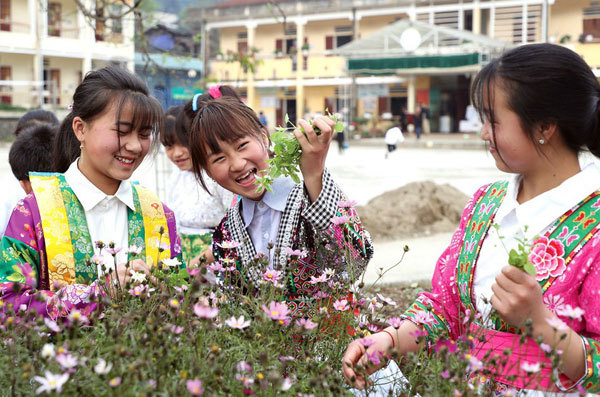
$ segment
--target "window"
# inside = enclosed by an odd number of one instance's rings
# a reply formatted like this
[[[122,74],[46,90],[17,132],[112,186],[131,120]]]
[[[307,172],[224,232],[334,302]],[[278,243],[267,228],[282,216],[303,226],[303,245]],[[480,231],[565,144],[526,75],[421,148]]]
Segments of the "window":
[[[353,40],[353,36],[352,31],[353,31],[352,26],[338,26],[334,28],[334,35],[328,36],[325,37],[325,50],[332,50],[340,47],[351,42]]]
[[[592,7],[584,8],[583,13],[583,31],[582,36],[580,39],[581,42],[600,42],[600,5],[596,5],[592,1]]]
[[[61,36],[61,27],[62,19],[61,21],[62,7],[62,3],[48,3],[48,12],[47,16],[48,20],[48,35],[51,36],[57,37]]]
[[[0,31],[11,31],[11,0],[0,0]]]
[[[0,80],[11,80],[12,78],[12,73],[11,66],[0,66]],[[0,103],[5,104],[11,104],[12,102],[12,96],[10,95],[0,95]],[[2,91],[6,91],[10,92],[12,87],[8,86],[2,86],[0,88]]]

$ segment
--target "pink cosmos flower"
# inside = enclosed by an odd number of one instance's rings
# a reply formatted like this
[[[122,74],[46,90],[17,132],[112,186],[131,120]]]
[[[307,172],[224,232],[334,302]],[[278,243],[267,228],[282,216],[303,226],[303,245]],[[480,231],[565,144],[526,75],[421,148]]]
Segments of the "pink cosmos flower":
[[[525,362],[521,364],[521,369],[529,373],[536,373],[540,371],[540,363],[529,363]]]
[[[68,319],[71,324],[76,323],[82,324],[86,324],[89,323],[89,318],[83,314],[78,310],[75,309],[70,312],[68,316]]]
[[[380,328],[375,324],[369,323],[371,324],[367,324],[367,330],[368,330],[373,333],[376,333],[380,331]]]
[[[404,321],[399,317],[390,317],[387,322],[388,324],[396,329],[398,329],[402,323]]]
[[[201,380],[197,379],[192,379],[194,380],[188,380],[186,383],[187,390],[189,391],[191,395],[196,396],[202,395],[204,391]]]
[[[551,317],[553,318],[547,318],[546,320],[547,322],[554,330],[559,331],[564,331],[568,330],[568,326],[563,322],[559,319],[555,317]]]
[[[177,335],[181,334],[183,332],[184,328],[185,327],[179,326],[175,326],[174,324],[171,328],[171,332]]]
[[[35,287],[37,284],[36,278],[36,274],[31,265],[27,263],[21,263],[17,265],[21,272],[25,278],[25,282],[27,285]]]
[[[252,370],[252,366],[250,365],[245,361],[241,361],[236,364],[236,371],[239,373],[250,373]]]
[[[338,207],[344,208],[348,208],[356,206],[357,202],[354,200],[339,200],[337,203]]]
[[[341,311],[345,311],[349,309],[348,302],[346,299],[341,299],[343,300],[336,300],[333,304],[333,306],[336,310]]]
[[[440,373],[440,376],[441,374],[442,378],[447,379],[450,377],[450,374],[448,370],[445,370]]]
[[[222,241],[221,243],[217,243],[218,246],[224,249],[234,249],[242,245],[241,244],[241,243],[234,241]]]
[[[395,301],[390,298],[386,297],[379,293],[377,293],[377,297],[383,302],[391,306],[396,306],[397,304]]]
[[[367,352],[367,359],[375,365],[377,365],[381,364],[381,361],[382,353],[377,350],[373,350],[371,353]]]
[[[243,329],[249,326],[251,322],[251,320],[244,321],[246,320],[242,314],[239,318],[235,318],[235,316],[233,316],[225,321],[226,324],[230,327],[236,329]]]
[[[207,269],[213,272],[217,272],[224,271],[224,268],[221,262],[215,262],[208,265],[207,264]]]
[[[114,256],[119,253],[122,249],[121,247],[117,247],[113,248],[106,248],[107,252],[113,256]]]
[[[135,245],[132,245],[128,248],[127,252],[135,256],[140,254],[142,250],[142,247],[139,247]]]
[[[78,360],[76,356],[74,356],[70,353],[60,353],[62,354],[58,354],[55,358],[57,362],[63,369],[68,370],[73,368],[77,366],[78,364]]]
[[[277,302],[275,301],[271,301],[268,308],[265,304],[262,307],[264,311],[270,319],[275,320],[288,320],[289,309],[286,303]]]
[[[557,314],[561,315],[561,316],[570,318],[578,320],[581,320],[582,315],[585,313],[584,310],[578,307],[573,308],[570,304],[566,304],[563,308],[562,306],[558,311],[557,309]]]
[[[364,347],[368,347],[373,345],[375,343],[373,339],[369,338],[362,338],[358,340]]]
[[[309,319],[307,319],[301,318],[303,319],[298,319],[296,320],[296,324],[300,327],[301,327],[307,330],[311,330],[317,327],[318,325],[318,323],[313,322]]]
[[[219,310],[217,307],[207,306],[200,303],[196,303],[194,306],[194,312],[198,317],[202,318],[206,318],[208,319],[216,317],[219,312]]]
[[[45,325],[52,331],[57,333],[61,331],[61,329],[55,321],[48,319],[50,318],[45,318],[44,321]]]
[[[563,244],[558,240],[554,239],[550,240],[544,236],[534,242],[534,244],[528,257],[529,261],[534,265],[537,271],[536,280],[540,281],[548,278],[549,277],[557,277],[563,274],[566,269],[566,267],[563,256],[565,252]]]
[[[295,256],[300,258],[306,256],[308,252],[303,250],[292,250],[291,248],[287,247],[285,247],[284,250],[285,253],[290,256]]]
[[[324,273],[317,277],[313,276],[311,276],[310,281],[311,284],[314,284],[327,282],[328,278],[327,274]]]
[[[349,222],[349,218],[347,216],[343,215],[341,216],[335,216],[331,218],[331,223],[339,226],[345,224]]]
[[[368,309],[372,310],[370,311],[374,311],[378,308],[380,308],[384,305],[378,301],[377,298],[373,297],[368,300]]]
[[[267,269],[262,275],[264,279],[272,283],[275,283],[281,279],[282,272],[272,269]]]
[[[119,386],[121,383],[121,377],[115,377],[108,382],[109,386],[114,388],[115,387]]]
[[[477,371],[483,368],[483,364],[477,357],[473,356],[471,356],[468,361],[469,361],[469,363],[467,367],[467,371]]]
[[[130,295],[138,297],[142,295],[146,289],[147,286],[145,285],[138,285],[136,286],[128,291],[128,292]]]
[[[433,320],[433,316],[430,312],[418,311],[413,319],[416,323],[424,324],[428,324],[432,322]]]

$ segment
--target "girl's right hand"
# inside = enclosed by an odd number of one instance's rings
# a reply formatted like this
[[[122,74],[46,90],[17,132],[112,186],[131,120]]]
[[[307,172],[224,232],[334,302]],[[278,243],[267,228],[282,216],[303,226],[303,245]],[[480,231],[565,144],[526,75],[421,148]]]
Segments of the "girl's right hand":
[[[130,278],[130,272],[134,271],[143,273],[150,277],[151,273],[150,268],[142,259],[136,259],[132,261],[128,267],[124,264],[117,265],[117,273],[119,282],[122,288],[125,287]]]
[[[342,360],[342,373],[347,383],[356,388],[362,390],[368,386],[369,380],[363,377],[365,374],[370,375],[385,365],[384,364],[374,365],[369,362],[369,368],[366,368],[368,361],[367,355],[372,354],[376,351],[386,354],[393,346],[391,336],[384,332],[378,332],[367,337],[364,339],[371,339],[374,343],[366,349],[360,340],[353,341],[348,347]],[[359,372],[356,368],[358,366],[363,367]]]

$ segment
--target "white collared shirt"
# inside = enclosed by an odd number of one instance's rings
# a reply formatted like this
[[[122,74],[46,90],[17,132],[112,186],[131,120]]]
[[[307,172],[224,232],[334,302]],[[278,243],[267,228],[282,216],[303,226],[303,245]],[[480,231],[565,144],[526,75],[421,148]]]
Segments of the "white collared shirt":
[[[494,221],[499,227],[498,232],[494,227],[490,227],[486,238],[482,246],[475,271],[473,292],[476,299],[476,306],[483,319],[487,319],[492,308],[490,304],[485,304],[481,298],[484,297],[489,301],[493,293],[491,288],[502,268],[508,264],[508,253],[512,248],[516,249],[519,243],[516,239],[523,239],[531,244],[536,236],[542,236],[555,222],[558,218],[590,194],[600,188],[600,168],[594,164],[589,164],[578,173],[564,181],[562,184],[531,199],[522,204],[517,203],[517,197],[521,181],[520,176],[514,176],[509,182],[506,195],[497,212]]]
[[[94,243],[99,240],[108,245],[109,241],[114,241],[116,247],[123,248],[117,255],[118,263],[125,263],[127,259],[127,249],[129,244],[128,235],[128,226],[127,207],[135,211],[132,188],[130,182],[122,181],[115,195],[107,195],[92,183],[78,168],[77,164],[79,159],[76,159],[64,174],[66,180],[83,207],[92,243],[94,247],[94,251],[97,255],[99,252]],[[102,257],[107,268],[114,268],[114,258],[105,248],[102,252]],[[100,266],[98,270],[100,277],[102,273]]]
[[[211,233],[224,217],[232,202],[233,194],[220,186],[203,172],[203,178],[210,194],[203,189],[196,178],[193,172],[176,169],[172,174],[168,183],[166,203],[175,214],[178,232],[188,235]]]
[[[274,249],[268,250],[267,246],[270,242],[275,246],[280,222],[287,200],[288,196],[295,184],[291,178],[280,177],[275,179],[272,185],[273,194],[267,191],[260,201],[255,201],[242,197],[242,219],[254,246],[257,254],[262,253],[269,255],[269,263],[272,264],[273,260]]]

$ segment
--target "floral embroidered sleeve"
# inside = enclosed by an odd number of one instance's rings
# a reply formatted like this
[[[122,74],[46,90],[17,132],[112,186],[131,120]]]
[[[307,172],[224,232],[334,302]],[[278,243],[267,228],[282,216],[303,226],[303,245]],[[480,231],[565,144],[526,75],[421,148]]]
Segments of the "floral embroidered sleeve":
[[[333,180],[326,168],[323,175],[321,193],[315,202],[310,205],[307,193],[305,192],[305,204],[302,211],[302,216],[310,222],[317,231],[321,231],[321,236],[327,240],[331,249],[339,254],[343,258],[349,255],[352,260],[352,270],[346,265],[346,272],[352,272],[355,277],[362,274],[373,254],[373,248],[370,235],[364,228],[355,209],[353,203],[347,201],[342,191]]]
[[[94,296],[102,293],[96,282],[89,285],[75,284],[64,287],[55,292],[51,292],[48,284],[47,265],[45,257],[45,242],[38,208],[34,197],[31,193],[24,200],[20,201],[14,209],[4,236],[0,242],[0,313],[5,313],[9,308],[15,311],[24,310],[34,310],[40,315],[54,319],[67,315],[71,310],[76,309],[87,315],[97,309],[97,305],[91,300]]]
[[[170,245],[171,258],[177,258],[183,265],[183,259],[181,245],[181,241],[177,231],[176,223],[176,219],[173,211],[169,208],[163,202],[163,207],[167,223],[169,235]]]
[[[458,228],[452,236],[450,244],[441,255],[437,261],[432,281],[432,292],[422,292],[403,314],[401,317],[414,323],[420,328],[426,338],[427,345],[429,351],[440,337],[448,336],[453,339],[457,338],[460,334],[462,323],[460,319],[461,313],[464,318],[464,312],[459,298],[456,275],[458,257],[462,246],[465,229],[475,202],[485,192],[485,187],[481,187],[468,202],[461,217],[461,221]]]
[[[598,297],[598,285],[600,285],[600,268],[597,261],[593,261],[585,280],[581,288],[581,292],[579,296],[579,307],[584,308],[585,311],[583,315],[584,323],[584,330],[579,332],[585,348],[586,362],[586,374],[578,383],[582,385],[589,393],[600,393],[600,300]]]

